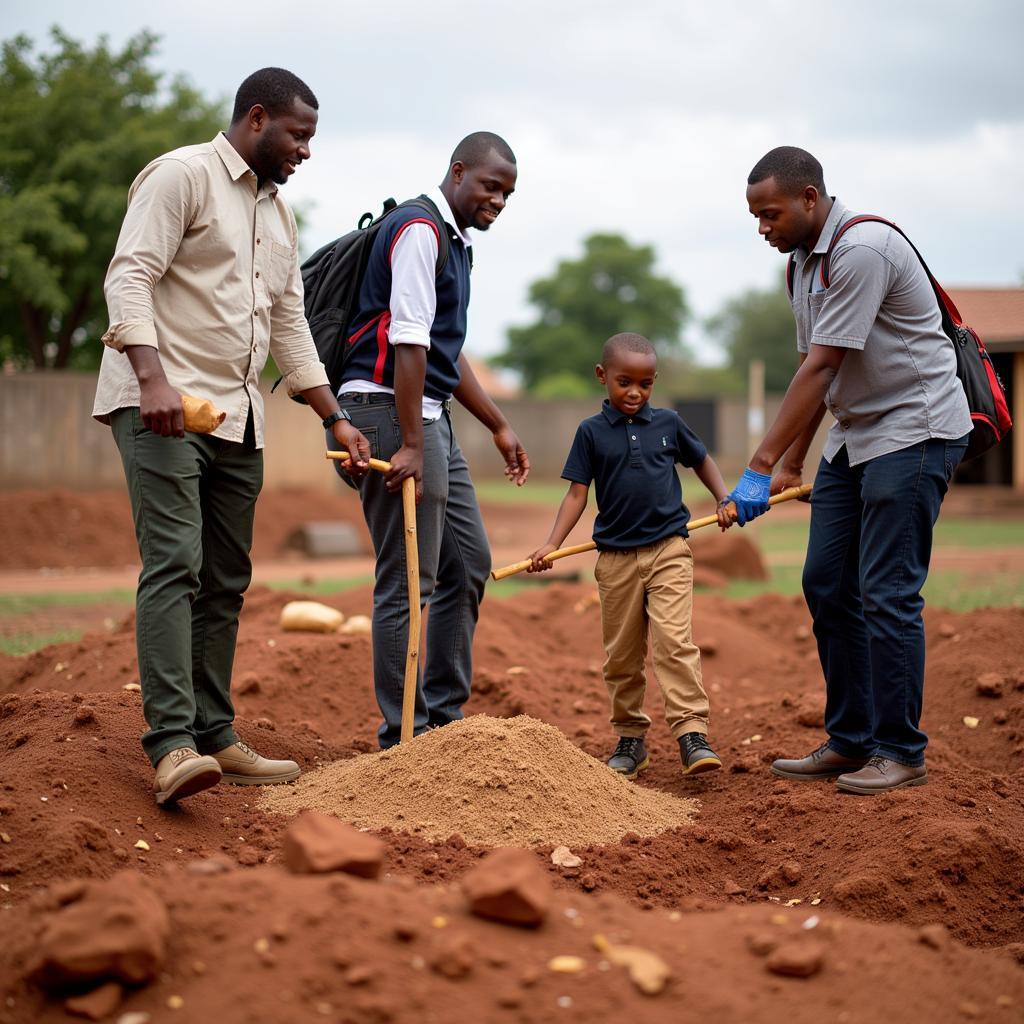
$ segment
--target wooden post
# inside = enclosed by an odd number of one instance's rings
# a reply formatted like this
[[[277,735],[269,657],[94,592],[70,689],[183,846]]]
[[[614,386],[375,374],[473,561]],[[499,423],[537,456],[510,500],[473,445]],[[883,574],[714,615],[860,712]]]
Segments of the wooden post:
[[[765,365],[763,360],[756,359],[751,361],[748,372],[748,439],[747,452],[749,458],[755,452],[764,435],[766,423],[765,398]]]

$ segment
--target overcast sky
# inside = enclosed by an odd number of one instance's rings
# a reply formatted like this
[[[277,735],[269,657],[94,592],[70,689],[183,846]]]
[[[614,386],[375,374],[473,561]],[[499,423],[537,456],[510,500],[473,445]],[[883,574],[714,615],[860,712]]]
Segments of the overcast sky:
[[[783,259],[759,239],[744,201],[745,175],[765,150],[784,143],[806,147],[823,162],[828,188],[855,210],[888,215],[910,233],[940,279],[949,284],[1020,284],[1024,273],[1024,216],[1019,194],[1024,172],[1024,5],[1017,0],[875,0],[799,3],[782,0],[518,0],[507,4],[460,0],[307,0],[296,2],[177,0],[174,4],[107,0],[0,0],[3,39],[21,31],[42,42],[53,23],[90,44],[103,32],[117,45],[143,27],[161,35],[157,66],[184,75],[211,97],[229,98],[249,71],[270,64],[288,67],[306,80],[320,100],[320,123],[311,159],[288,184],[284,195],[308,208],[307,251],[343,232],[387,196],[407,197],[439,183],[455,142],[472,130],[496,130],[518,154],[519,186],[505,213],[477,245],[468,352],[482,357],[502,349],[506,327],[532,318],[525,296],[529,282],[580,252],[581,239],[593,231],[615,231],[656,248],[660,270],[683,285],[697,320],[686,336],[702,359],[715,360],[699,321],[741,290],[770,285]]]

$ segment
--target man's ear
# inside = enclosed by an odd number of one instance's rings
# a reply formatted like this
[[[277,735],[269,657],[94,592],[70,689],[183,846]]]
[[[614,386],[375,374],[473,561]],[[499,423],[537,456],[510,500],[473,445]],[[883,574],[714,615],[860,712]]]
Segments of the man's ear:
[[[249,109],[247,120],[248,125],[251,131],[258,133],[262,131],[266,126],[269,120],[269,116],[262,104],[255,104]]]
[[[810,185],[805,187],[803,197],[805,207],[809,210],[813,209],[816,205],[820,197],[817,188]]]
[[[460,184],[464,176],[466,168],[462,161],[455,161],[451,166],[449,170],[449,175],[455,184]]]

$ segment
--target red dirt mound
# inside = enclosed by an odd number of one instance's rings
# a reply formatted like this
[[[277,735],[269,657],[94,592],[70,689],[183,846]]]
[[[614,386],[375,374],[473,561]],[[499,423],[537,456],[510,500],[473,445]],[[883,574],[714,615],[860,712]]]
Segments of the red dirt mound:
[[[842,796],[832,786],[788,784],[767,772],[773,757],[807,752],[821,740],[822,688],[804,611],[798,601],[769,597],[738,603],[697,595],[695,631],[705,653],[705,677],[712,703],[712,737],[726,770],[690,782],[680,777],[677,751],[660,718],[660,701],[652,696],[651,767],[640,784],[701,802],[699,816],[686,832],[573,850],[583,861],[577,869],[558,869],[538,854],[560,886],[581,892],[620,894],[638,906],[689,909],[796,900],[878,921],[921,925],[942,921],[968,945],[1003,946],[1024,941],[1024,650],[1024,611],[930,614],[926,728],[934,738],[929,753],[930,786],[870,799]],[[143,728],[139,695],[120,689],[136,677],[131,623],[116,631],[47,649],[26,658],[0,658],[0,693],[11,694],[0,709],[0,828],[12,841],[0,845],[3,900],[18,905],[53,877],[108,876],[127,863],[149,874],[193,857],[223,856],[242,866],[274,861],[284,820],[258,810],[256,794],[223,786],[161,813],[151,801],[151,773],[136,743]],[[281,606],[296,595],[256,588],[244,609],[234,678],[240,733],[269,756],[295,756],[305,768],[374,749],[375,722],[368,638],[282,633],[276,625]],[[476,649],[475,693],[466,711],[508,717],[524,713],[557,726],[588,753],[605,758],[612,745],[602,680],[598,609],[587,603],[590,587],[556,585],[485,603]],[[460,836],[434,846],[413,835],[383,830],[392,871],[419,881],[454,880],[475,858]],[[326,599],[348,615],[369,611],[369,590],[357,590]],[[134,849],[141,837],[151,850]]]
[[[1024,973],[1009,960],[961,947],[939,927],[924,929],[862,923],[817,910],[733,907],[718,913],[642,913],[619,899],[557,894],[540,928],[517,928],[473,917],[457,887],[409,887],[398,880],[368,881],[345,876],[293,876],[274,868],[216,872],[216,865],[195,861],[152,877],[145,898],[166,908],[171,928],[159,974],[151,983],[127,988],[118,1012],[152,1015],[153,1020],[290,1023],[323,1018],[345,1024],[410,1024],[423,1021],[585,1021],[629,1019],[669,1022],[704,1019],[812,1022],[828,1019],[860,1021],[892,1016],[910,1021],[1011,1020],[1024,1004]],[[25,980],[43,929],[75,912],[77,902],[116,898],[93,889],[63,886],[42,894],[7,914],[0,955],[6,966],[0,1022],[68,1020],[60,1003],[67,990],[53,989],[49,997]],[[645,995],[627,967],[617,965],[608,945],[636,947],[656,957],[668,980],[658,994]],[[94,939],[102,946],[124,941],[98,928]]]

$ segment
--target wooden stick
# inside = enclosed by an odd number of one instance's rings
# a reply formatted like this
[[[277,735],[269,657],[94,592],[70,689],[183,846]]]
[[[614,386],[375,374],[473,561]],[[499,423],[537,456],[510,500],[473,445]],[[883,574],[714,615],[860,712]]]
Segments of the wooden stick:
[[[413,739],[414,719],[417,685],[419,645],[421,626],[418,544],[416,528],[416,490],[414,478],[408,477],[403,481],[402,492],[407,570],[407,583],[409,610],[408,640],[403,693],[403,704],[400,743]]]
[[[805,484],[798,487],[788,488],[769,498],[769,506],[811,494],[812,484]],[[545,562],[596,549],[596,544],[593,540],[585,543],[558,549],[545,556]],[[527,559],[492,571],[491,575],[494,580],[500,580],[524,571],[532,565],[532,561]],[[691,531],[717,523],[717,515],[711,515],[689,521],[686,528]],[[735,520],[735,505],[730,502],[729,511]]]
[[[409,610],[409,627],[403,691],[403,702],[400,743],[413,739],[415,704],[417,684],[421,622],[419,575],[418,538],[416,527],[416,487],[414,478],[408,476],[402,483],[402,495],[405,545],[407,568],[407,587]],[[370,468],[382,472],[388,472],[391,468],[390,462],[370,458],[369,463]],[[345,460],[351,457],[346,451],[327,451],[325,457],[329,460]]]

